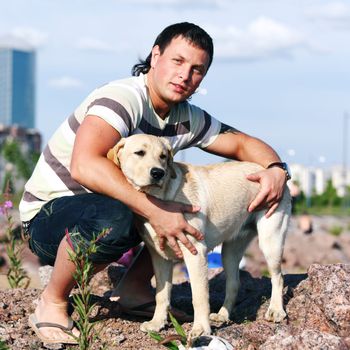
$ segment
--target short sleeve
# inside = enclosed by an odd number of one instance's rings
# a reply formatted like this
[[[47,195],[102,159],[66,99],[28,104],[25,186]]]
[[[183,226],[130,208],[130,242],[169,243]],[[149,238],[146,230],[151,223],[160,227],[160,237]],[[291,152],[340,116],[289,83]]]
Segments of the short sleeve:
[[[95,91],[93,98],[86,109],[85,115],[94,115],[100,117],[113,127],[120,133],[122,137],[126,137],[130,135],[139,121],[142,115],[142,103],[137,90],[127,86],[110,84]]]

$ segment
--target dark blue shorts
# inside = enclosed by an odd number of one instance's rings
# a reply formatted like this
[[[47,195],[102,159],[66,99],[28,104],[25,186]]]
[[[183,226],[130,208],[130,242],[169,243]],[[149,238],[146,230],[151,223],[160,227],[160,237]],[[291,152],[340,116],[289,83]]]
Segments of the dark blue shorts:
[[[133,227],[133,213],[126,205],[119,201],[109,197],[98,194],[91,193],[79,195],[68,196],[55,199],[45,204],[30,223],[29,230],[29,244],[31,249],[40,259],[45,264],[54,265],[56,254],[60,243],[65,234],[66,228],[70,233],[75,232],[79,236],[77,240],[73,240],[73,244],[84,242],[88,244],[100,233],[106,229],[112,230],[97,242],[97,252],[91,256],[91,260],[95,263],[109,263],[117,260],[127,251],[131,248],[137,246],[141,241],[137,232]]]

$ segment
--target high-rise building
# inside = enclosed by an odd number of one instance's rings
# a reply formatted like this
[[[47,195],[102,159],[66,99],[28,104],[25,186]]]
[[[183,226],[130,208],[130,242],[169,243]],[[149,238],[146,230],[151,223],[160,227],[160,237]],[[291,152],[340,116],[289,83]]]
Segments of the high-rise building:
[[[11,46],[6,47],[0,42],[0,123],[6,126],[15,125],[26,128],[35,128],[35,57],[36,59],[35,51],[30,48]]]

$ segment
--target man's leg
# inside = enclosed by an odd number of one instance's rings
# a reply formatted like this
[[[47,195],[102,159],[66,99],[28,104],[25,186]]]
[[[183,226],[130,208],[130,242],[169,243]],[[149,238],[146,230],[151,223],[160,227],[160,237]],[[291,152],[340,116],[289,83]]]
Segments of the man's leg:
[[[75,272],[75,266],[69,259],[68,250],[72,250],[71,249],[64,236],[59,246],[54,266],[49,283],[44,290],[40,298],[37,306],[35,312],[36,319],[40,322],[51,322],[66,326],[68,325],[68,303],[70,292],[75,285],[75,281],[72,274]],[[70,339],[69,335],[57,328],[47,327],[41,327],[40,332],[46,337],[52,339]],[[106,263],[99,265],[95,265],[94,273],[96,273],[102,270],[106,267]],[[72,333],[77,336],[79,335],[78,329],[74,328]]]
[[[75,266],[71,261],[67,250],[71,248],[66,240],[65,231],[72,233],[71,238],[74,245],[85,241],[87,244],[105,229],[111,228],[111,232],[97,242],[97,252],[91,256],[95,273],[103,269],[111,262],[119,259],[124,252],[139,243],[139,239],[130,229],[133,216],[129,209],[121,203],[110,198],[99,195],[85,195],[60,198],[46,204],[30,225],[30,245],[34,253],[38,255],[45,264],[55,265],[50,280],[42,294],[35,312],[36,322],[51,322],[64,326],[68,326],[68,299],[75,282],[73,275],[75,271]],[[60,329],[52,327],[42,327],[38,330],[43,337],[53,339],[68,340],[69,336]],[[73,333],[78,335],[76,328]]]
[[[154,302],[155,304],[155,298],[151,288],[151,279],[154,274],[152,262],[148,249],[144,246],[135,258],[133,262],[117,286],[113,291],[111,298],[119,302],[124,310],[127,309],[131,309]],[[184,322],[188,322],[192,321],[193,317],[185,312],[175,308],[171,308],[172,315],[179,321]],[[155,309],[155,305],[150,304],[147,308],[142,307],[142,311],[150,312],[152,316]]]
[[[70,248],[64,237],[59,246],[55,263],[51,278],[48,284],[44,290],[40,298],[37,306],[35,312],[36,319],[40,322],[51,322],[66,326],[68,325],[68,299],[71,291],[75,284],[73,276],[75,269],[74,264],[69,260],[69,256],[67,250]],[[40,330],[44,337],[52,339],[70,339],[69,335],[57,328],[47,327],[42,327]],[[77,337],[79,333],[74,327],[73,332]]]
[[[154,300],[154,296],[151,290],[150,281],[154,273],[150,255],[146,247],[143,247],[138,253],[133,262],[113,292],[112,297],[116,297],[122,306],[128,308],[144,304]]]

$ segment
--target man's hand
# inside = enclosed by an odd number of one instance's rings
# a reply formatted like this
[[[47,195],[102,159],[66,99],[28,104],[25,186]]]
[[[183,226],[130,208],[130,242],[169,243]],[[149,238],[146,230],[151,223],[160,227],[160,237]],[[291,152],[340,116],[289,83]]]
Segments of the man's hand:
[[[184,257],[177,241],[181,241],[188,250],[193,254],[197,254],[197,251],[193,244],[187,239],[186,234],[190,234],[198,240],[202,240],[204,236],[202,233],[188,223],[185,219],[183,214],[186,212],[189,213],[197,213],[201,208],[197,206],[187,205],[175,202],[168,202],[162,201],[153,197],[148,198],[159,208],[148,220],[159,237],[160,248],[164,251],[166,241],[179,259]]]
[[[265,207],[268,208],[265,215],[266,217],[270,217],[277,208],[282,197],[284,189],[286,182],[286,176],[284,170],[277,167],[274,167],[269,169],[263,170],[253,174],[248,175],[247,178],[248,180],[260,183],[261,187],[260,191],[256,197],[248,207],[248,211],[251,212],[255,210],[259,210]]]

